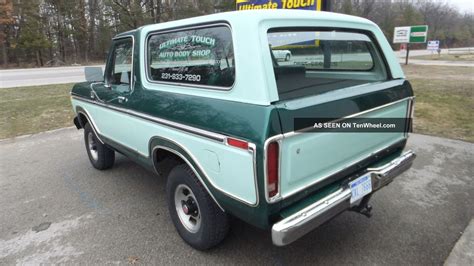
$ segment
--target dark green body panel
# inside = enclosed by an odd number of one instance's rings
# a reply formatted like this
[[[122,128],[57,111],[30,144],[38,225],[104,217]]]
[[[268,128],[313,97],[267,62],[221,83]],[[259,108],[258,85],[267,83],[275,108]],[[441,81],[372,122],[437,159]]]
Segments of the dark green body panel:
[[[127,96],[128,101],[119,107],[209,131],[214,132],[248,141],[256,145],[256,166],[259,200],[259,204],[253,207],[233,199],[213,187],[208,181],[190,155],[178,145],[159,136],[150,140],[150,152],[156,145],[165,146],[182,154],[193,166],[198,172],[221,206],[229,213],[244,221],[261,228],[269,228],[273,222],[298,210],[336,188],[350,177],[358,173],[365,167],[383,159],[388,154],[383,154],[368,161],[366,165],[353,167],[325,187],[309,187],[297,194],[283,201],[273,204],[268,204],[265,199],[264,178],[264,141],[270,137],[292,131],[292,120],[295,114],[277,108],[281,103],[265,106],[174,93],[148,89],[143,87],[138,73],[140,64],[139,51],[141,44],[135,43],[134,58],[134,78],[133,91],[128,93],[120,93],[98,89],[99,94],[113,98],[118,94]],[[401,86],[309,107],[302,111],[298,115],[307,113],[336,118],[364,111],[381,105],[412,96],[413,92],[408,82],[404,82]],[[106,138],[107,144],[149,169],[154,170],[153,157],[144,157]],[[73,95],[91,100],[90,83],[77,83],[72,90]],[[402,143],[388,152],[392,154],[402,149],[406,143]],[[351,102],[351,109],[341,108]],[[116,105],[116,101],[110,101],[109,105]],[[137,35],[141,32],[138,30],[131,33]]]
[[[408,81],[400,82],[400,85],[392,87],[388,89],[376,91],[378,84],[370,85],[374,88],[374,92],[369,93],[346,98],[339,100],[311,106],[297,110],[298,112],[285,110],[284,106],[285,102],[278,103],[279,111],[283,132],[288,132],[293,131],[293,121],[295,117],[318,117],[322,118],[326,117],[331,118],[340,118],[357,113],[372,109],[382,105],[387,104],[402,99],[413,96],[413,91],[411,86]]]

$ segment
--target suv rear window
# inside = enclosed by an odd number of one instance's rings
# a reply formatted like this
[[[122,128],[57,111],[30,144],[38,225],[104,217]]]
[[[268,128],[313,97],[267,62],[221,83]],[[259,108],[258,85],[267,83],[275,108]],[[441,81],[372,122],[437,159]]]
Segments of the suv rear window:
[[[273,63],[275,76],[280,100],[284,100],[324,93],[329,91],[367,83],[383,81],[387,79],[387,72],[380,53],[369,36],[363,33],[337,30],[287,29],[271,29],[267,35]]]
[[[192,29],[163,33],[157,33],[150,36],[148,42],[148,76],[150,80],[155,81],[186,84],[201,85],[227,88],[233,86],[235,74],[234,61],[234,56],[230,29],[226,26],[208,26],[210,27]]]

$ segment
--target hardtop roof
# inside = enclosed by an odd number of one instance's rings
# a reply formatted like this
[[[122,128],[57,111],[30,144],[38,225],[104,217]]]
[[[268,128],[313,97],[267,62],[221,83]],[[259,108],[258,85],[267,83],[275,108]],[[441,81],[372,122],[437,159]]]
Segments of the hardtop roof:
[[[115,38],[122,37],[128,35],[132,35],[139,30],[144,29],[156,30],[180,27],[211,22],[224,21],[228,22],[231,26],[240,23],[248,25],[250,24],[257,25],[262,21],[279,19],[280,20],[290,19],[297,20],[305,20],[309,19],[313,20],[345,22],[369,25],[375,25],[374,23],[367,19],[359,17],[337,13],[320,11],[300,10],[286,10],[280,9],[278,10],[250,10],[225,12],[208,15],[189,18],[166,22],[146,25],[133,30],[117,34]]]

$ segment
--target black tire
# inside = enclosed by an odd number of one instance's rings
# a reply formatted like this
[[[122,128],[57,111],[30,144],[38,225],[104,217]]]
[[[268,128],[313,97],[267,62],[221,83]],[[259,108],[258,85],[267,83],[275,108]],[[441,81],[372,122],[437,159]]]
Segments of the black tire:
[[[113,166],[115,158],[115,152],[111,149],[105,145],[100,142],[88,122],[84,127],[84,137],[86,150],[90,161],[94,168],[101,170],[109,169]]]
[[[223,241],[227,234],[229,229],[229,218],[227,214],[223,212],[210,196],[195,175],[189,166],[185,164],[181,164],[174,167],[168,176],[167,185],[167,196],[169,213],[177,231],[184,241],[195,249],[202,250],[206,250],[211,248]],[[193,212],[200,221],[200,226],[195,229],[194,233],[192,229],[188,229],[180,217],[183,217],[184,213],[177,209],[176,204],[176,194],[184,187],[189,188],[191,191],[189,199],[193,198],[192,203],[195,200],[198,212]],[[187,215],[191,220],[193,215]],[[183,205],[177,207],[184,209]],[[185,202],[181,201],[182,205]]]
[[[290,61],[290,57],[291,58],[290,54],[287,54],[285,57],[285,61]]]

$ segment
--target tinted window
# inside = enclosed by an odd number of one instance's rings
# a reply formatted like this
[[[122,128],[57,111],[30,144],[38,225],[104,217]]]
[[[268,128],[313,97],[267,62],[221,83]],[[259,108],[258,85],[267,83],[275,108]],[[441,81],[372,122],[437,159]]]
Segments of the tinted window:
[[[288,99],[323,93],[333,90],[368,83],[382,81],[387,79],[386,69],[380,54],[369,36],[363,33],[339,31],[301,30],[297,29],[293,30],[278,29],[269,32],[267,36],[271,53],[278,90],[281,99]]]
[[[149,37],[148,46],[148,74],[150,79],[154,81],[158,81],[178,83],[195,84],[220,87],[230,87],[234,82],[235,71],[234,66],[234,57],[232,43],[231,33],[229,28],[224,26],[215,26],[213,27],[201,28],[168,33],[156,34]]]

